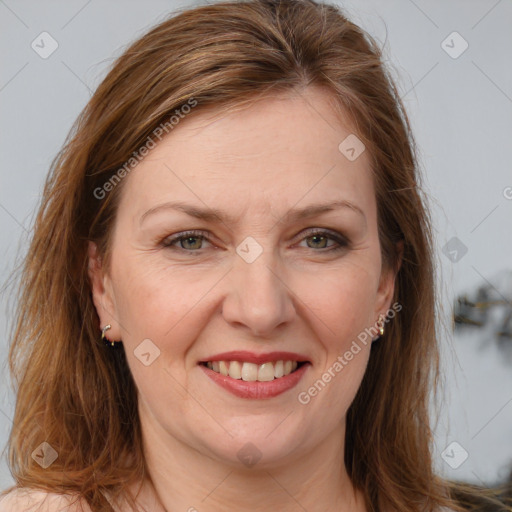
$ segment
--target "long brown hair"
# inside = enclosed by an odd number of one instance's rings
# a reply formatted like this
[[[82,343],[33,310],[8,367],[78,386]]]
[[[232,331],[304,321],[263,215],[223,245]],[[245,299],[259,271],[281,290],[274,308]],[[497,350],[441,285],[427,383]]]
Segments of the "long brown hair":
[[[307,0],[244,0],[220,2],[177,13],[135,42],[118,59],[81,114],[52,167],[46,183],[32,239],[21,276],[18,312],[9,356],[10,368],[16,382],[17,399],[13,426],[9,441],[9,464],[17,486],[81,495],[94,511],[112,510],[103,494],[121,495],[128,482],[140,481],[146,473],[137,408],[137,392],[123,350],[109,351],[98,342],[100,333],[87,274],[87,243],[94,240],[108,265],[110,239],[120,193],[129,170],[125,165],[184,104],[196,102],[192,116],[208,109],[236,108],[271,93],[299,92],[310,85],[324,88],[341,115],[347,115],[370,155],[376,191],[380,243],[385,264],[397,267],[396,242],[403,242],[403,258],[393,298],[403,308],[388,326],[383,340],[372,347],[369,366],[347,418],[345,462],[353,484],[363,491],[368,510],[433,511],[444,505],[457,509],[449,484],[435,475],[431,458],[432,444],[428,400],[438,374],[438,355],[431,227],[418,173],[415,143],[397,89],[383,64],[379,45],[367,34],[348,20],[338,7]],[[44,441],[57,451],[58,458],[44,470],[30,455]]]

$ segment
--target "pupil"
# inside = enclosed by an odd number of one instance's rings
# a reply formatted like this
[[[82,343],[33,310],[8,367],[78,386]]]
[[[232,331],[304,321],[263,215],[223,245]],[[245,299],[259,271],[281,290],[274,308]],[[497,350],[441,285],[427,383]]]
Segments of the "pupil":
[[[317,235],[313,235],[311,238],[313,239],[315,244],[323,239],[325,242],[325,237],[323,236]]]
[[[189,237],[184,240],[184,241],[186,244],[189,243],[191,243],[192,246],[194,245],[193,241],[196,240],[196,243],[199,240],[198,237]],[[197,248],[195,247],[193,247],[193,248]]]

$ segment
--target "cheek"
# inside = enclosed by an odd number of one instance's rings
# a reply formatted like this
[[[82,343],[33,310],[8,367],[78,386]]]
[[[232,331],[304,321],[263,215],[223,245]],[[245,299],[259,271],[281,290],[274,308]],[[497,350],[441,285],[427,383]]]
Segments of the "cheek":
[[[309,287],[309,295],[304,291],[310,309],[309,321],[318,342],[323,346],[322,359],[317,364],[309,379],[300,387],[298,398],[300,403],[308,407],[311,417],[322,416],[325,429],[335,428],[345,415],[356,395],[365,373],[371,349],[371,336],[364,334],[364,330],[373,324],[375,291],[377,286],[376,275],[371,266],[351,263],[343,266],[338,272],[330,272],[328,280],[319,279],[314,287]],[[330,410],[333,414],[325,415],[326,410]]]
[[[204,317],[201,313],[208,302],[208,293],[219,279],[217,273],[192,266],[185,268],[174,268],[162,261],[162,258],[151,258],[143,254],[118,259],[114,276],[117,314],[125,337],[125,342],[133,348],[143,339],[150,338],[164,352],[169,352],[174,361],[176,354],[184,352],[200,328]]]
[[[116,306],[123,333],[123,341],[129,365],[140,395],[140,399],[148,409],[162,411],[162,422],[165,417],[164,411],[171,409],[183,411],[187,404],[186,395],[188,372],[188,352],[204,326],[205,316],[202,312],[208,300],[202,299],[216,282],[210,275],[203,274],[200,279],[197,272],[178,271],[149,263],[150,258],[131,258],[126,258],[118,264],[115,278]],[[142,353],[150,353],[148,366],[143,362]]]
[[[311,323],[316,326],[317,335],[329,352],[333,351],[340,352],[363,330],[374,323],[374,308],[378,283],[378,277],[375,270],[375,263],[368,260],[365,255],[356,255],[356,257],[344,260],[336,269],[330,268],[306,280],[297,275],[295,288],[297,295],[306,306]]]

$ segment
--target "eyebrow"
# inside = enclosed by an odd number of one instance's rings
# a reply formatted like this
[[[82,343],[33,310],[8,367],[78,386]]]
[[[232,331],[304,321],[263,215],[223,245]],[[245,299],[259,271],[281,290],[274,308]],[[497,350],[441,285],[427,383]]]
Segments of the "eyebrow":
[[[140,225],[149,216],[157,212],[164,210],[172,210],[181,211],[192,217],[208,222],[233,223],[237,220],[233,216],[214,208],[200,208],[184,202],[176,201],[178,202],[167,202],[156,206],[146,211],[140,218]],[[366,223],[366,216],[361,208],[349,201],[345,200],[338,200],[327,203],[312,205],[302,208],[295,208],[288,211],[282,218],[290,222],[294,222],[305,218],[309,218],[317,216],[321,214],[343,208],[347,208],[361,215]]]

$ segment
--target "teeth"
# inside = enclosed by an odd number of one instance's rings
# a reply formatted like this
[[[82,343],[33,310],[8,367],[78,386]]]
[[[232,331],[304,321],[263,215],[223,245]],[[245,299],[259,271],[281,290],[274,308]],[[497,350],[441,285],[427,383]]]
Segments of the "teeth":
[[[274,377],[275,371],[273,363],[268,362],[270,363],[265,363],[259,366],[257,377],[257,380],[262,382],[266,381],[270,381],[274,380]]]
[[[227,376],[229,375],[229,371],[228,364],[224,361],[220,361],[219,364],[219,369],[221,374],[225,376]]]
[[[238,361],[234,361],[229,364],[229,376],[232,378],[236,379],[240,379],[242,378],[241,373],[241,365]],[[227,361],[226,364],[228,364]]]
[[[258,364],[244,362],[242,366],[241,377],[242,375],[242,380],[247,381],[256,381],[258,378]]]
[[[298,361],[287,361],[279,360],[274,363],[268,362],[258,365],[254,363],[234,361],[221,361],[207,362],[206,366],[210,369],[225,376],[228,376],[234,379],[252,382],[257,381],[266,382],[288,375],[297,369],[298,365]]]

